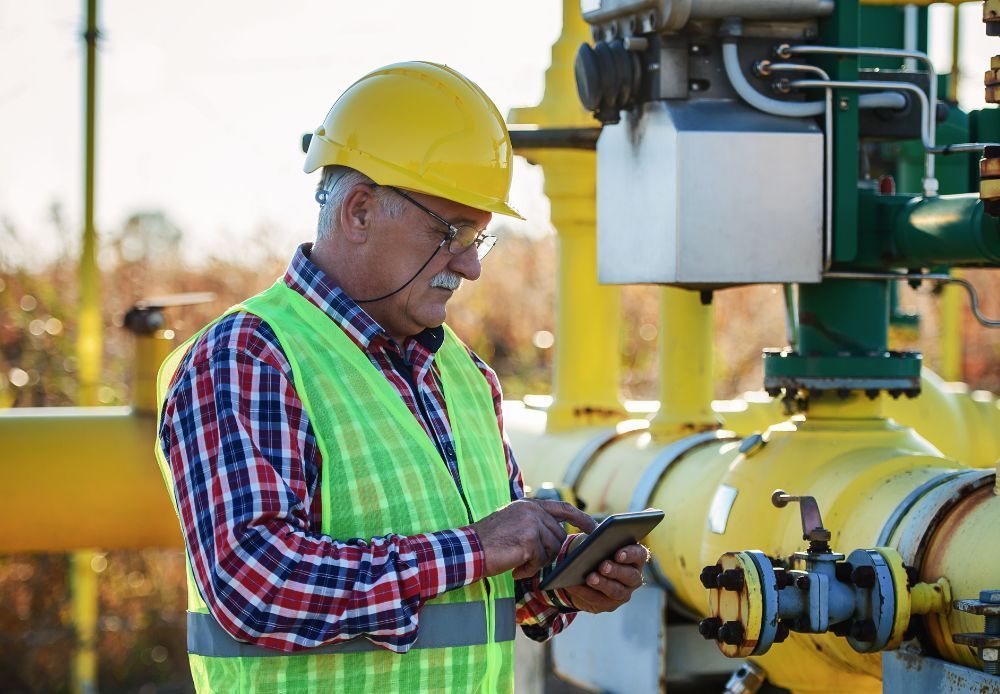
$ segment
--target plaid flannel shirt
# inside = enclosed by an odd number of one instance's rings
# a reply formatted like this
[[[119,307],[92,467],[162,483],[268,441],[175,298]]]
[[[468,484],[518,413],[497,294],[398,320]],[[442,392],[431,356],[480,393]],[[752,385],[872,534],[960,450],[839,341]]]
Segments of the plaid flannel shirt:
[[[231,635],[243,641],[289,652],[364,635],[391,650],[405,653],[418,636],[412,619],[423,603],[446,591],[484,579],[483,550],[476,532],[468,527],[416,535],[369,538],[331,538],[320,533],[320,478],[325,472],[311,423],[295,390],[291,368],[272,329],[257,316],[237,312],[220,320],[194,343],[175,374],[163,407],[159,439],[174,476],[174,491],[195,583],[212,614]],[[443,341],[443,328],[429,329],[407,340],[401,348],[308,258],[309,243],[296,251],[282,281],[316,305],[357,344],[395,389],[427,433],[461,491],[455,445],[433,355]],[[528,637],[541,641],[559,632],[572,620],[574,611],[562,591],[539,591],[537,576],[516,582],[517,620]],[[511,500],[524,495],[522,478],[503,429],[500,386],[495,372],[469,351],[491,388],[507,461]]]

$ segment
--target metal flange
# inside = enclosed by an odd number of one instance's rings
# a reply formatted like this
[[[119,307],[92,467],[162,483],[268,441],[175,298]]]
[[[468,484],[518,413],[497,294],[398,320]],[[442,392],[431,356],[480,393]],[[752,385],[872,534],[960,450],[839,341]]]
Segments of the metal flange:
[[[718,569],[717,587],[709,588],[709,617],[699,624],[699,630],[706,639],[714,639],[722,653],[730,658],[764,655],[774,643],[778,628],[778,605],[776,576],[766,555],[758,550],[724,553],[714,567]],[[713,567],[706,567],[702,574],[714,573]]]
[[[779,391],[792,392],[799,390],[840,392],[845,394],[857,390],[875,394],[884,390],[894,397],[904,394],[911,398],[919,395],[921,386],[920,377],[922,358],[919,352],[887,352],[881,355],[869,356],[805,356],[793,351],[768,349],[763,352],[764,364],[764,389],[773,394]]]
[[[894,549],[882,547],[871,549],[859,549],[852,552],[847,559],[855,575],[866,567],[870,568],[868,585],[860,586],[856,584],[857,595],[853,620],[854,625],[871,625],[867,628],[854,628],[846,637],[852,648],[859,653],[870,653],[896,647],[901,643],[909,621],[910,613],[906,571],[901,557]]]

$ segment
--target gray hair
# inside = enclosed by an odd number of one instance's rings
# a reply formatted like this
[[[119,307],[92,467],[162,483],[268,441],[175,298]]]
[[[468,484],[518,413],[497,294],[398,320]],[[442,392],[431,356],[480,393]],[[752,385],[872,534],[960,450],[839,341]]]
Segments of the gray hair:
[[[317,188],[317,199],[322,201],[319,216],[317,234],[318,238],[328,237],[330,233],[336,226],[340,210],[349,192],[358,184],[376,185],[372,179],[359,171],[343,166],[334,165],[323,167],[320,182]],[[374,195],[384,213],[392,219],[401,215],[405,208],[405,200],[382,187],[375,186]]]

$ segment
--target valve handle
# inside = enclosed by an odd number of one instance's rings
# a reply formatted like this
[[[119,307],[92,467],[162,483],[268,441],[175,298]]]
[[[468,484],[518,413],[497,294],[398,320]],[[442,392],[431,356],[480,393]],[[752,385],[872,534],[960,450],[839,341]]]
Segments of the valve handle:
[[[213,301],[216,295],[212,292],[190,292],[154,297],[149,297],[139,300],[126,312],[123,322],[124,327],[136,335],[151,335],[165,326],[165,321],[162,310],[169,307],[189,306]]]
[[[772,492],[771,501],[776,508],[783,508],[792,502],[798,502],[800,509],[803,539],[811,542],[826,543],[831,539],[831,532],[824,527],[819,508],[815,498],[811,496],[792,496],[780,488]],[[829,552],[828,546],[825,551]]]

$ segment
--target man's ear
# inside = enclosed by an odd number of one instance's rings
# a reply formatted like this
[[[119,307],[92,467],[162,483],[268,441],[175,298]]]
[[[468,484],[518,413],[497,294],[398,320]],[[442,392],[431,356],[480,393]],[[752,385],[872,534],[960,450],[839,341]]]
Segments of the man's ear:
[[[377,201],[371,187],[365,184],[357,184],[349,191],[339,211],[339,227],[344,238],[353,243],[365,243],[372,230],[373,218]]]

